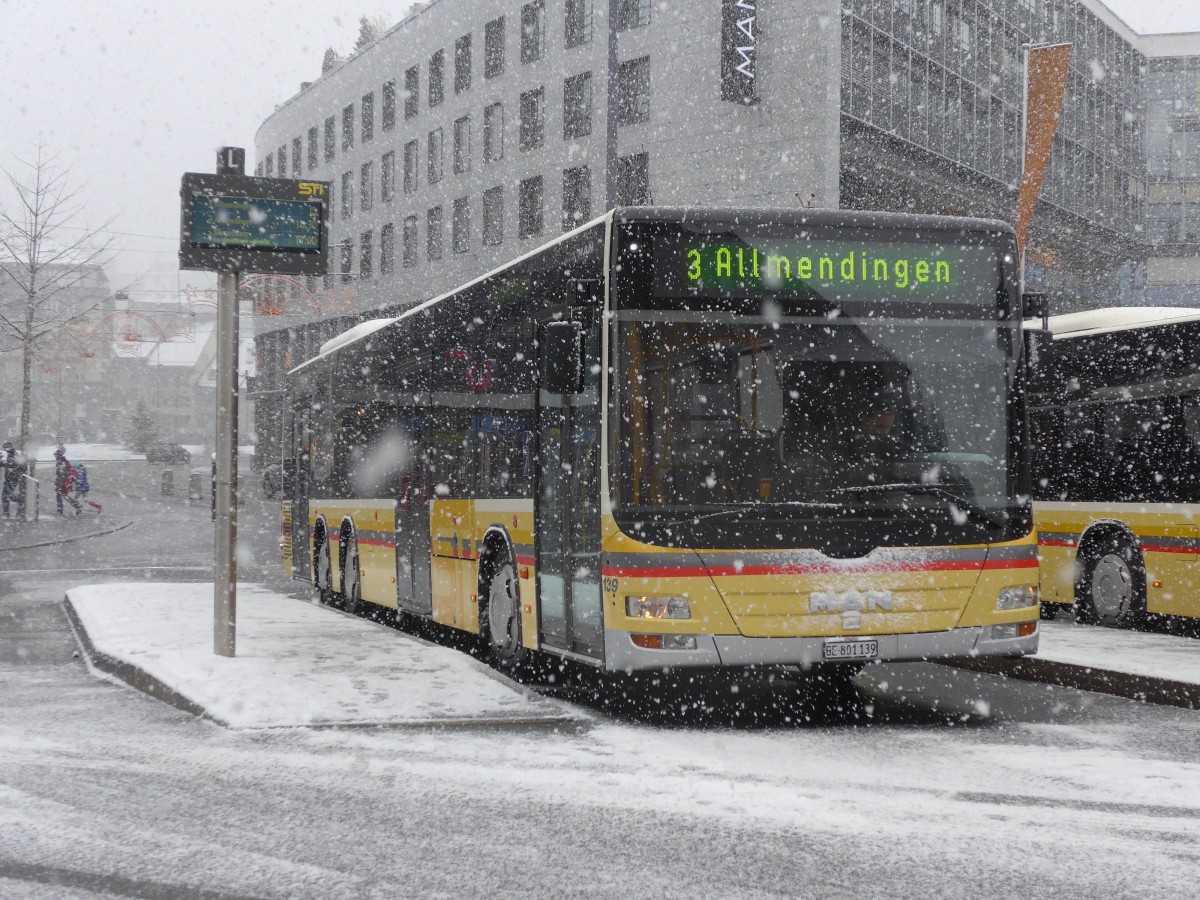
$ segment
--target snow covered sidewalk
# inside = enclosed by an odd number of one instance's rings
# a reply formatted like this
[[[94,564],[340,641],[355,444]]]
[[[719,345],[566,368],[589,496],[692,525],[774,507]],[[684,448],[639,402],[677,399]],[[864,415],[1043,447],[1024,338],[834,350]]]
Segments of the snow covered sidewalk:
[[[577,719],[562,706],[514,684],[461,652],[433,645],[393,629],[316,606],[252,584],[238,586],[237,657],[228,659],[213,654],[213,583],[179,584],[131,583],[76,587],[67,592],[66,607],[78,637],[92,665],[160,699],[233,728],[508,725],[569,725]]]
[[[1084,625],[1068,622],[1042,621],[1038,654],[1018,659],[983,659],[954,661],[956,665],[1033,681],[1046,682],[1157,703],[1195,709],[1200,708],[1200,641],[1195,638]]]

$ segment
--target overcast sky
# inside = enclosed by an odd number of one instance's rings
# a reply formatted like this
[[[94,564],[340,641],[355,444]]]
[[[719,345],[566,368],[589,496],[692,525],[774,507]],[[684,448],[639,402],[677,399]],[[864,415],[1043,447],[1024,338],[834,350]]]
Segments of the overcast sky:
[[[254,134],[266,116],[297,91],[301,81],[318,78],[324,50],[331,46],[346,54],[356,41],[360,15],[385,15],[390,24],[399,21],[411,3],[364,0],[361,6],[323,0],[205,0],[201,2],[149,0],[0,0],[0,167],[13,168],[15,157],[27,157],[40,140],[68,164],[83,188],[88,221],[98,224],[114,216],[124,252],[110,274],[116,288],[145,271],[139,287],[166,292],[183,283],[205,283],[201,273],[176,273],[179,178],[183,171],[212,171],[218,145],[245,146],[251,169]],[[1108,6],[1138,32],[1200,31],[1200,3],[1195,0],[1111,0]]]

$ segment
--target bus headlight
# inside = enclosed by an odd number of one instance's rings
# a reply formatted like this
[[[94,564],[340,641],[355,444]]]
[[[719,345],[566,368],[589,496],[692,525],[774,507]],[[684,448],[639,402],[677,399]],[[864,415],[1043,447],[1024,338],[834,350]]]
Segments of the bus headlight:
[[[996,609],[1001,610],[1009,610],[1026,608],[1036,606],[1038,602],[1038,589],[1034,586],[1025,586],[1021,587],[1012,587],[1001,590],[998,595]]]
[[[627,616],[635,618],[664,619],[691,619],[690,605],[687,599],[679,597],[626,596],[626,606]]]

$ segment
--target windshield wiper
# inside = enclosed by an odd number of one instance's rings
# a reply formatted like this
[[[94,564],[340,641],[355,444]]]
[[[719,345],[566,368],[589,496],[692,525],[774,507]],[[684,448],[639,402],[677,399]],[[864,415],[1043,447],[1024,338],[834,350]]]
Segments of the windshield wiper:
[[[761,501],[729,507],[709,513],[690,516],[691,521],[697,523],[704,520],[753,511],[770,510],[777,510],[783,508],[810,509],[839,509],[840,505],[832,502],[807,501],[760,502]]]
[[[828,494],[856,494],[887,493],[902,491],[911,494],[927,494],[939,497],[950,504],[954,510],[994,528],[1001,528],[1005,523],[1005,519],[972,500],[962,496],[940,485],[921,483],[896,483],[843,487],[831,489]]]

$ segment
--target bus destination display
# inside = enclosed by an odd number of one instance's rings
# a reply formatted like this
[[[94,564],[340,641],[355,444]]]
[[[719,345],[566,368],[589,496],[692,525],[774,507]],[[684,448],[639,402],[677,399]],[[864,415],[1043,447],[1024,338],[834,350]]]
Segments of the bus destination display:
[[[855,298],[863,300],[902,299],[965,302],[992,301],[998,285],[999,271],[995,249],[987,247],[942,246],[905,243],[815,241],[804,243],[730,240],[724,236],[698,240],[695,235],[655,241],[655,258],[666,265],[654,264],[655,293],[660,296],[715,296],[767,292],[787,295]]]

